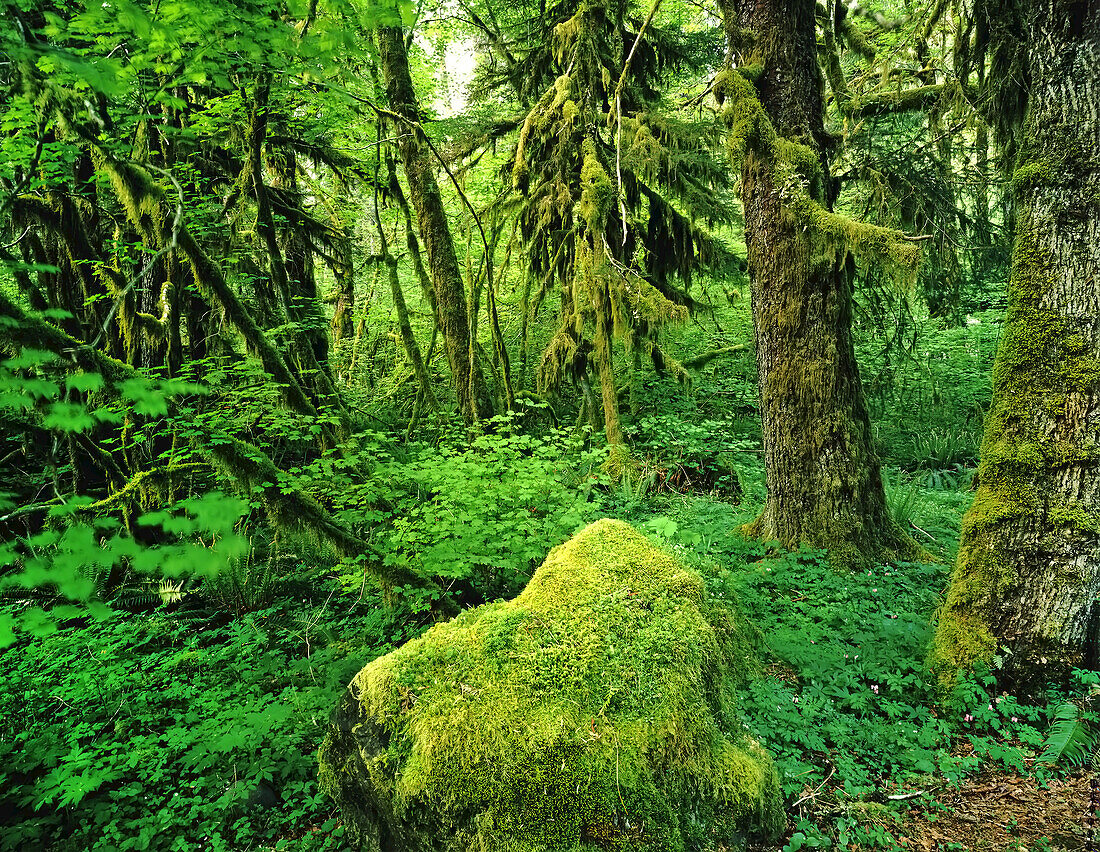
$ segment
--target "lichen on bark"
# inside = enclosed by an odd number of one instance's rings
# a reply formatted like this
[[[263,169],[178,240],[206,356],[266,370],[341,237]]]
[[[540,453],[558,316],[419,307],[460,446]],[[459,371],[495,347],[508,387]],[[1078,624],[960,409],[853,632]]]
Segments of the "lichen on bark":
[[[1100,191],[1100,41],[1100,9],[1094,7],[1074,25],[1067,2],[1035,0],[1020,7],[1016,37],[1030,85],[1026,118],[1009,148],[1017,153],[1011,179],[1018,213],[1004,328],[993,372],[993,402],[986,421],[974,503],[965,516],[958,557],[930,652],[930,664],[945,688],[954,683],[960,671],[982,664],[995,668],[1003,683],[1024,691],[1041,690],[1048,682],[1066,681],[1072,667],[1100,665],[1100,325],[1100,209],[1080,202]]]

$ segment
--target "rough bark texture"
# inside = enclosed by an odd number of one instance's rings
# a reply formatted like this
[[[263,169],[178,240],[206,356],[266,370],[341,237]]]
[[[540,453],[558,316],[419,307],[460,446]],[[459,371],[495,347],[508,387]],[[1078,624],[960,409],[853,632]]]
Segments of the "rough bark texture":
[[[1024,690],[1064,678],[1072,666],[1096,667],[1100,634],[1100,4],[1067,0],[1033,0],[1024,7],[1024,42],[1031,85],[1013,179],[1017,216],[1008,309],[993,376],[993,403],[986,422],[975,502],[965,517],[959,555],[935,637],[931,660],[946,685],[962,667],[1001,662],[1003,679]]]
[[[811,199],[827,209],[832,202],[828,163],[829,138],[823,128],[823,84],[815,53],[814,0],[723,0],[723,14],[734,45],[740,38],[737,27],[753,32],[750,48],[740,51],[742,66],[760,66],[755,92],[777,136],[770,145],[755,137],[745,140],[742,180],[768,495],[762,515],[746,529],[751,535],[795,547],[802,543],[831,548],[836,563],[855,564],[915,548],[889,516],[851,337],[850,265],[846,248],[822,251],[822,236],[797,207],[786,166],[794,164]]]
[[[377,40],[390,108],[410,124],[401,128],[399,147],[413,206],[417,215],[421,240],[427,252],[439,322],[455,385],[460,412],[467,423],[492,414],[492,406],[487,387],[476,361],[471,363],[470,328],[466,305],[465,291],[443,202],[435,175],[435,165],[419,125],[419,109],[409,70],[403,31],[400,27],[382,27],[377,30]]]

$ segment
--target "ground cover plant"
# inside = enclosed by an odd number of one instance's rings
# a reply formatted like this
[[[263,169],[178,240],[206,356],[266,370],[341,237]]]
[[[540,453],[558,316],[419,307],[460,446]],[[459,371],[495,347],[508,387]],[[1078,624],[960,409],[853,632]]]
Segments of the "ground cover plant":
[[[477,836],[493,847],[518,824],[539,852],[729,852],[774,828],[766,848],[1083,850],[1100,734],[1095,612],[1100,576],[1097,300],[1097,5],[1077,2],[690,2],[227,0],[16,0],[0,16],[0,814],[0,849],[347,850],[402,847],[370,826],[405,826],[426,849]],[[477,766],[465,797],[433,787],[431,813],[348,823],[367,772],[390,780],[384,807],[405,808],[418,768],[441,765],[412,745],[418,720],[461,727],[473,692],[513,699],[487,668],[520,682],[545,662],[576,674],[559,716],[530,696],[510,714],[481,714],[481,733],[541,720],[549,742],[569,725],[566,761],[537,757],[530,777],[507,756]],[[596,521],[623,534],[615,558],[664,549],[678,566],[653,618],[633,564],[578,601],[554,586],[561,630],[514,613],[539,597],[535,572],[553,550]],[[318,748],[344,738],[352,677],[393,712],[341,785],[318,785]],[[543,803],[494,811],[514,791],[584,786],[586,747],[601,768],[598,807],[557,816]],[[692,612],[739,630],[738,644],[699,667],[670,665]],[[433,659],[425,682],[386,680],[419,647]],[[722,743],[746,745],[762,785],[742,784]],[[628,735],[596,744],[614,699],[643,696],[618,712]],[[679,722],[667,703],[713,711],[715,725]],[[444,751],[450,760],[478,758],[460,732]],[[472,687],[456,658],[488,661]],[[602,634],[584,613],[614,614]]]
[[[893,564],[853,573],[836,571],[822,550],[786,552],[742,539],[737,525],[750,521],[762,496],[762,468],[750,412],[716,421],[697,415],[716,387],[735,381],[718,368],[690,392],[669,385],[671,406],[638,415],[629,426],[647,460],[633,480],[612,481],[600,468],[601,452],[570,430],[525,431],[507,419],[469,447],[444,433],[433,443],[405,443],[377,431],[360,436],[359,450],[370,455],[374,475],[354,489],[350,480],[334,508],[345,523],[364,524],[377,511],[389,517],[376,542],[392,558],[441,578],[469,601],[515,594],[545,552],[590,519],[608,514],[629,520],[703,572],[710,595],[747,613],[772,662],[741,696],[741,708],[751,728],[776,759],[790,816],[784,849],[856,844],[888,849],[905,831],[902,796],[925,787],[948,792],[984,771],[1028,773],[1046,779],[1087,758],[1095,744],[1096,714],[1085,702],[1091,677],[1082,671],[1078,691],[1036,706],[998,692],[992,675],[967,682],[945,703],[924,665],[931,613],[941,598],[970,472],[950,459],[929,457],[923,469],[907,471],[899,457],[888,491],[897,518],[925,534],[926,549],[941,560]],[[429,622],[431,601],[411,590],[387,605],[360,572],[308,538],[290,538],[258,560],[255,551],[230,558],[216,575],[118,590],[109,618],[64,620],[42,637],[25,636],[2,655],[5,727],[19,732],[5,741],[4,799],[18,819],[4,829],[5,844],[62,848],[344,848],[340,817],[315,786],[315,752],[344,683],[365,663],[420,633]],[[299,477],[334,483],[347,474],[321,461],[298,470]],[[717,476],[699,476],[709,466],[736,474],[737,492]],[[652,472],[683,469],[688,462],[693,475],[672,483]],[[939,792],[916,799],[929,808]]]

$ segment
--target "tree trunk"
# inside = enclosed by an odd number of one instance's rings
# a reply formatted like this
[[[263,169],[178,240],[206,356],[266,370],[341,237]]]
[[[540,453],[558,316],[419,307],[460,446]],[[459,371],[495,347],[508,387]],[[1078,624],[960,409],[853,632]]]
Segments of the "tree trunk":
[[[1071,667],[1097,667],[1100,631],[1100,154],[1100,3],[1069,0],[1033,0],[1024,6],[1022,39],[1031,86],[1012,182],[1016,204],[1015,241],[1004,329],[994,369],[992,406],[986,421],[975,501],[964,519],[959,554],[944,607],[940,614],[930,661],[945,685],[953,681],[958,670],[979,663],[1000,664],[1003,681],[1026,692],[1066,678]]]
[[[851,337],[851,265],[846,249],[825,250],[815,225],[788,204],[789,193],[802,191],[827,210],[834,196],[827,157],[831,141],[823,127],[823,84],[816,58],[814,0],[723,0],[722,9],[733,52],[740,48],[742,66],[760,65],[755,92],[777,139],[747,138],[741,185],[750,276],[768,499],[760,516],[745,529],[750,535],[795,548],[802,543],[831,549],[834,563],[851,565],[915,550],[915,546],[890,518]],[[796,162],[798,170],[815,176],[793,191],[782,175],[788,163],[780,158],[795,150],[805,151],[809,163]],[[741,27],[756,36],[748,49],[741,45]]]
[[[459,409],[467,424],[492,414],[492,405],[487,386],[476,360],[471,360],[470,327],[464,286],[445,209],[435,175],[435,166],[419,123],[419,109],[410,73],[403,31],[400,27],[380,26],[377,31],[377,40],[390,108],[407,122],[399,128],[399,147],[413,206],[416,210],[421,240],[427,252],[439,322],[455,385]]]

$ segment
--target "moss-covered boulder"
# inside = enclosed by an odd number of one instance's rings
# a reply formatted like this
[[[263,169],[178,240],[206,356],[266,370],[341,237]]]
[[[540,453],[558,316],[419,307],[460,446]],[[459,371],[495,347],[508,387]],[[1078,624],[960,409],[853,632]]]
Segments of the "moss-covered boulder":
[[[352,681],[336,712],[335,725],[320,751],[321,787],[334,798],[364,849],[399,852],[580,852],[584,850],[713,850],[739,847],[749,835],[774,833],[783,823],[776,769],[768,755],[746,732],[735,711],[735,688],[756,664],[752,644],[734,612],[708,603],[701,578],[624,522],[596,522],[553,551],[518,598],[473,609],[368,665]]]

